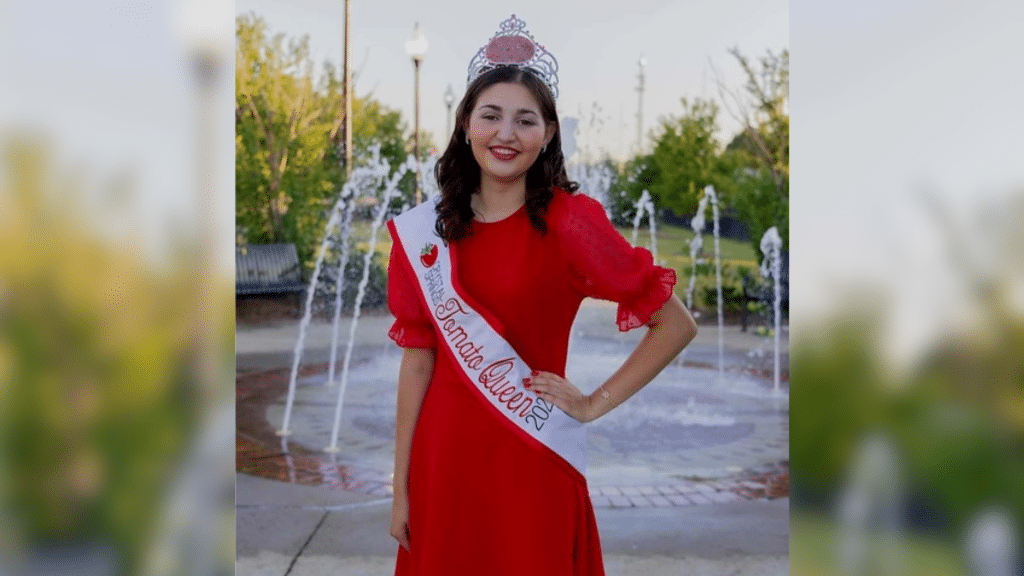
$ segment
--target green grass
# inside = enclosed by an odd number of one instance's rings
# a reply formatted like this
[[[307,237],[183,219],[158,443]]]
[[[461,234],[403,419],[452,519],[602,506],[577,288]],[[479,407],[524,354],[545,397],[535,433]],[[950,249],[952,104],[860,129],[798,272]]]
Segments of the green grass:
[[[793,511],[790,520],[790,573],[795,576],[842,576],[850,572],[843,569],[839,551],[840,531],[834,520],[820,515]],[[910,533],[896,535],[895,541],[876,534],[868,539],[868,548],[873,558],[878,558],[882,551],[895,549],[900,574],[904,576],[966,576],[968,573],[955,546],[942,541]],[[877,569],[868,573],[881,574]]]
[[[690,257],[690,242],[695,234],[691,229],[677,226],[659,225],[656,234],[659,260],[664,259],[669,262],[678,263],[688,266],[692,264]],[[756,257],[753,246],[748,242],[722,238],[720,242],[721,257],[724,263],[740,266],[756,267]],[[704,235],[702,251],[700,256],[710,262],[714,257],[714,238],[710,235]],[[649,248],[650,240],[650,235],[648,227],[641,227],[637,239],[638,245]],[[618,231],[629,241],[632,237],[632,227],[617,227]]]
[[[694,235],[692,229],[677,226],[659,225],[656,232],[658,253],[656,258],[660,264],[675,270],[677,277],[675,294],[686,303],[686,293],[693,267],[693,262],[690,256],[690,243]],[[742,281],[739,273],[741,268],[745,268],[756,275],[758,270],[754,249],[748,242],[722,238],[719,242],[723,269],[723,287],[730,287],[742,294]],[[704,235],[701,251],[698,255],[713,272],[698,275],[695,285],[694,294],[694,309],[707,309],[714,308],[714,300],[706,300],[705,295],[715,287],[714,262],[714,237],[709,235]],[[641,227],[637,236],[637,245],[650,249],[650,233],[648,227]],[[632,239],[632,227],[617,227],[617,229],[628,241]],[[727,309],[729,300],[726,295]]]

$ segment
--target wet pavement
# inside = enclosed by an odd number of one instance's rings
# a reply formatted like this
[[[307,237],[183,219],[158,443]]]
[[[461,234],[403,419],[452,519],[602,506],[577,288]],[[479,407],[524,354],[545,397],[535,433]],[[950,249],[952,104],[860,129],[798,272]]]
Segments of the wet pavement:
[[[725,371],[718,373],[718,327],[701,325],[697,339],[655,381],[608,415],[588,426],[588,480],[611,574],[660,574],[652,565],[627,561],[626,557],[667,558],[665,566],[684,567],[697,573],[781,573],[785,568],[788,491],[788,374],[783,374],[781,392],[772,389],[772,342],[728,325],[725,330]],[[359,320],[336,452],[328,453],[339,386],[326,383],[332,327],[316,321],[310,326],[287,437],[280,435],[298,321],[238,326],[236,338],[237,400],[236,469],[239,473],[239,547],[237,553],[239,574],[297,574],[300,556],[310,575],[329,565],[336,573],[386,573],[393,568],[393,542],[387,537],[395,405],[395,383],[401,351],[386,338],[392,317],[372,314]],[[588,392],[616,369],[642,336],[643,329],[619,334],[614,325],[615,305],[588,300],[582,308],[573,332],[567,378]],[[287,510],[298,534],[309,530],[307,546],[318,532],[333,530],[328,518],[345,519],[337,534],[352,535],[384,520],[383,529],[352,539],[353,549],[325,546],[326,557],[314,562],[309,550],[292,550],[281,543],[280,515]],[[724,540],[742,540],[735,559],[722,552],[720,570],[693,562],[714,556],[715,545],[694,543],[700,550],[686,548],[688,522],[678,516],[684,514],[735,519],[722,525]],[[628,537],[637,521],[646,526],[664,512],[670,514],[661,532],[680,526],[679,533]],[[771,527],[764,546],[748,546],[759,538],[740,534],[751,529],[750,521]],[[261,553],[291,557],[286,570],[280,572],[277,560],[261,563]],[[373,570],[337,572],[363,556]],[[788,366],[788,342],[783,333],[782,366]],[[763,558],[746,572],[743,567],[746,557]],[[616,536],[623,536],[619,558],[615,548]],[[298,507],[285,503],[302,493]],[[340,331],[344,343],[348,333],[347,320]]]

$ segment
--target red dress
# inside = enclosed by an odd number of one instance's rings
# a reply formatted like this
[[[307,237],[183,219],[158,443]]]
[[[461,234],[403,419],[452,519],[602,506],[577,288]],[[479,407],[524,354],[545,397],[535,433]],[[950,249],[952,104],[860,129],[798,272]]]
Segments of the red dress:
[[[400,576],[592,576],[604,574],[597,528],[585,478],[554,453],[507,422],[459,377],[447,354],[439,353],[414,433],[409,467],[410,553],[399,547],[395,575]],[[632,247],[610,224],[602,206],[590,197],[556,190],[546,215],[548,233],[543,235],[531,226],[524,207],[499,223],[473,223],[473,234],[454,246],[458,274],[463,290],[502,322],[506,339],[532,368],[564,375],[570,330],[583,297],[589,296],[618,302],[618,329],[626,330],[644,325],[672,294],[675,271],[654,265],[649,251]],[[437,347],[436,335],[403,257],[393,252],[389,265],[388,302],[396,321],[389,334],[401,347]],[[575,383],[583,389],[596,383]]]

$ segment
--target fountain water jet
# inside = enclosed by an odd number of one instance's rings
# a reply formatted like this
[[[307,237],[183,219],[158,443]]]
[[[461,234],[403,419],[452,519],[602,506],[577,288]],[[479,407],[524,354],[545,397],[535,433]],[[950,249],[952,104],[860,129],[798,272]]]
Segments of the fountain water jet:
[[[1014,576],[1021,542],[1012,514],[1002,505],[994,504],[984,508],[973,516],[967,529],[966,546],[967,554],[976,575],[980,576]]]
[[[342,220],[340,232],[341,251],[336,282],[336,296],[331,345],[328,376],[326,381],[329,386],[333,386],[337,356],[339,330],[343,296],[345,271],[349,262],[350,250],[349,240],[351,233],[351,222],[355,205],[355,201],[348,201],[346,205],[345,214]],[[347,194],[349,198],[353,198],[352,187],[346,187],[342,193],[343,197]]]
[[[572,164],[567,167],[567,172],[570,180],[577,182],[580,186],[580,191],[599,201],[605,209],[610,218],[610,207],[609,191],[614,174],[610,168],[603,164]]]
[[[688,309],[693,309],[693,296],[697,272],[697,266],[705,261],[699,256],[703,243],[702,231],[705,225],[705,219],[704,217],[708,200],[706,195],[701,197],[695,215],[691,220],[691,228],[694,232],[694,236],[689,243],[690,247],[691,273],[686,293],[686,298],[685,303]],[[700,314],[695,312],[694,315],[696,317]]]
[[[697,211],[690,223],[695,235],[690,242],[690,255],[692,264],[691,273],[686,295],[686,307],[692,311],[695,285],[698,264],[703,263],[703,259],[698,257],[703,245],[702,233],[705,226],[705,214],[708,203],[712,204],[713,232],[715,253],[717,300],[718,328],[718,362],[719,382],[724,381],[724,309],[721,270],[720,227],[720,219],[717,195],[713,187],[709,185],[704,188],[704,194],[699,201]],[[685,348],[681,357],[681,362],[685,361]]]
[[[654,262],[658,264],[658,258],[656,234],[656,221],[654,204],[649,192],[645,188],[635,205],[635,214],[633,222],[632,245],[637,246],[640,222],[646,211],[649,226],[650,240],[650,249]]]
[[[291,434],[289,427],[291,411],[294,400],[297,376],[306,334],[311,318],[312,304],[315,293],[315,285],[324,261],[327,249],[330,242],[331,232],[339,224],[340,216],[340,206],[346,200],[344,191],[332,209],[325,229],[324,238],[319,249],[312,278],[307,291],[304,313],[299,326],[299,335],[293,353],[293,360],[289,380],[289,385],[284,416],[282,426],[276,433],[281,436],[287,436]]]
[[[369,279],[370,268],[375,249],[377,233],[390,207],[390,201],[396,191],[401,178],[409,171],[415,172],[418,164],[414,156],[409,156],[407,160],[395,173],[387,183],[377,214],[371,226],[368,248],[364,257],[364,265],[362,277],[358,286],[350,327],[349,338],[342,369],[341,382],[337,399],[330,444],[324,451],[331,452],[338,452],[338,439],[343,401],[348,379],[348,374],[354,343],[355,333],[367,284]]]
[[[370,157],[366,164],[355,168],[352,175],[343,187],[330,213],[306,295],[304,312],[299,325],[299,333],[295,346],[284,415],[281,429],[277,430],[277,435],[286,436],[291,433],[289,426],[294,400],[298,371],[312,314],[312,306],[316,289],[328,248],[334,241],[333,231],[338,228],[342,252],[336,284],[336,304],[328,382],[332,383],[336,361],[337,339],[345,269],[347,265],[349,249],[348,243],[351,232],[351,219],[357,197],[377,190],[384,186],[386,199],[383,203],[383,210],[387,207],[401,177],[415,161],[411,159],[404,164],[395,177],[388,181],[390,166],[386,159],[381,159],[379,144],[370,148]],[[365,278],[357,295],[357,307],[361,302],[366,283]],[[348,355],[342,368],[343,379],[347,375]],[[374,233],[368,255],[372,261]],[[357,311],[351,324],[354,331],[358,316]],[[351,350],[352,340],[351,335],[349,345]]]
[[[777,229],[774,225],[766,231],[760,242],[760,248],[765,257],[762,261],[761,272],[764,277],[772,277],[774,288],[773,314],[774,318],[774,391],[777,395],[780,390],[780,342],[781,320],[781,262],[780,253],[782,241]]]
[[[906,498],[906,489],[901,460],[893,441],[886,435],[874,432],[861,439],[854,455],[848,476],[843,483],[837,503],[838,536],[837,541],[838,560],[850,576],[865,576],[877,574],[897,575],[904,574],[905,558],[897,544],[906,531],[902,513]]]

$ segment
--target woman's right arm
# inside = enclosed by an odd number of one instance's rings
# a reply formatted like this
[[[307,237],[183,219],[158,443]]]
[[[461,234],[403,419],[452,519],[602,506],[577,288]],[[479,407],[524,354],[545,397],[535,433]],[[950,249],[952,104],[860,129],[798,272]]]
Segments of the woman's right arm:
[[[433,348],[404,348],[399,372],[396,415],[395,460],[393,482],[394,500],[392,514],[391,534],[407,551],[409,548],[408,511],[408,480],[409,464],[413,434],[424,398],[433,374],[435,357]]]

